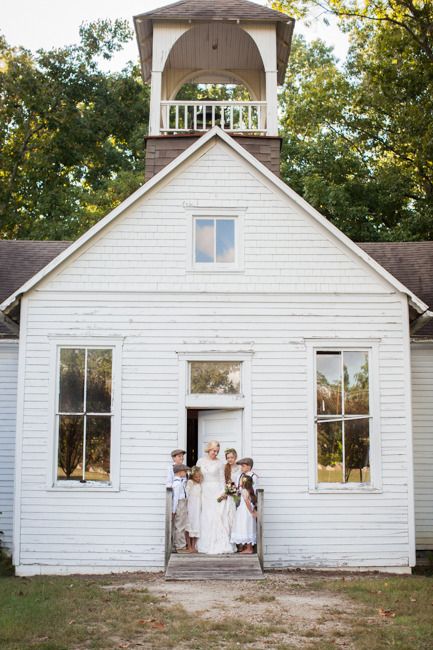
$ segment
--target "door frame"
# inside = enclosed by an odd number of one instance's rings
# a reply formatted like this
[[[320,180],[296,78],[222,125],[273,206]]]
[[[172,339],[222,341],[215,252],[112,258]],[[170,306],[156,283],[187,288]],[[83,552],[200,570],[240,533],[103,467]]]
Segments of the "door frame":
[[[185,448],[186,442],[187,420],[187,408],[216,410],[223,409],[243,409],[242,428],[242,446],[245,455],[252,455],[252,406],[251,383],[251,364],[253,352],[208,352],[178,352],[179,378],[178,438],[178,444],[180,448]],[[188,394],[188,365],[190,361],[241,361],[241,395]]]

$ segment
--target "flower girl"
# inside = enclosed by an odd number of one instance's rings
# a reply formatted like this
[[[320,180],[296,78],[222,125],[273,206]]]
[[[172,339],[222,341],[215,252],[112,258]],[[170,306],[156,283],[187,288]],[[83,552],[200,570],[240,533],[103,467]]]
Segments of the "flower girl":
[[[196,466],[194,466],[191,471],[190,478],[187,483],[186,490],[188,502],[187,504],[188,520],[186,530],[189,534],[188,545],[189,552],[193,553],[197,553],[197,540],[200,536],[201,493],[201,484],[203,477],[200,468]]]
[[[253,553],[253,547],[256,543],[256,518],[257,514],[255,509],[256,503],[256,498],[253,485],[253,480],[249,475],[245,475],[241,478],[240,485],[240,493],[241,499],[239,507],[237,509],[234,524],[231,535],[231,543],[246,546],[240,553],[249,554]]]

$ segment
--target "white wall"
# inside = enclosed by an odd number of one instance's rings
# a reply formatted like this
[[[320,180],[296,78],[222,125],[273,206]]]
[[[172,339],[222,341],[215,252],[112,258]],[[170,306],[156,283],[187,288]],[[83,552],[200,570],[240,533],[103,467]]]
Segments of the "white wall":
[[[0,514],[0,530],[4,531],[2,542],[8,550],[12,550],[13,496],[15,457],[16,394],[17,388],[18,343],[0,340]]]
[[[415,488],[416,538],[416,545],[418,549],[423,550],[433,549],[433,344],[412,343],[412,378],[413,412],[414,460]]]
[[[408,566],[409,554],[407,420],[402,299],[368,267],[348,253],[306,214],[262,180],[225,145],[217,145],[130,209],[85,252],[28,296],[22,465],[20,572],[101,569],[162,567],[163,558],[165,470],[170,450],[178,445],[179,364],[176,352],[195,349],[252,350],[252,449],[265,495],[265,562],[273,566]],[[381,424],[383,489],[373,493],[311,494],[308,490],[308,403],[312,388],[308,385],[306,338],[337,339],[375,339],[379,347],[380,394],[379,415]],[[66,492],[47,489],[47,457],[51,452],[48,434],[54,413],[50,391],[50,346],[55,336],[74,337],[123,337],[121,456],[120,492]],[[245,271],[241,273],[188,273],[186,255],[190,206],[211,212],[213,206],[245,209]]]

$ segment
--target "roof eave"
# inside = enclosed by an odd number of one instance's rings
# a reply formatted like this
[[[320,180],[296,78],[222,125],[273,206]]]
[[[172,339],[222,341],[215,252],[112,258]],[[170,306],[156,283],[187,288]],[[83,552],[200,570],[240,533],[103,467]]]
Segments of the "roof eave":
[[[425,327],[433,318],[433,312],[428,309],[422,313],[414,320],[410,324],[410,330],[411,336],[417,332],[421,329]]]

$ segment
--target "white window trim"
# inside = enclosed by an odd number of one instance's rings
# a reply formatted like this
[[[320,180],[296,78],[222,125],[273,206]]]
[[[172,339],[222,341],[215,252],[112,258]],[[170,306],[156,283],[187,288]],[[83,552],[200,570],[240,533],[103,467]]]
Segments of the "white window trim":
[[[207,207],[189,210],[188,218],[187,239],[187,269],[190,272],[207,273],[236,273],[244,271],[244,218],[245,208],[228,209]],[[235,223],[235,263],[219,263],[215,262],[205,263],[199,263],[195,262],[195,220],[199,218],[206,219],[234,219]]]
[[[178,444],[180,448],[185,448],[186,443],[187,413],[187,408],[202,409],[243,409],[242,449],[244,455],[250,455],[252,451],[252,408],[251,385],[251,368],[253,352],[216,352],[178,352],[179,370],[179,400],[178,423]],[[190,394],[188,391],[189,361],[241,361],[241,391],[240,395],[224,394],[219,395],[207,394]]]
[[[308,447],[309,469],[308,485],[310,494],[349,493],[382,493],[382,467],[380,427],[379,376],[379,344],[377,340],[367,339],[358,340],[354,339],[326,340],[306,340],[309,391],[308,402],[308,419],[309,443]],[[315,414],[316,396],[316,351],[328,351],[368,351],[370,376],[369,378],[370,422],[370,484],[354,483],[317,483],[317,448]]]
[[[50,389],[49,393],[51,402],[50,411],[49,448],[50,449],[47,472],[47,490],[64,492],[74,490],[86,492],[96,492],[103,491],[116,492],[120,490],[120,449],[121,417],[121,378],[123,338],[103,338],[97,337],[87,338],[70,337],[50,339]],[[58,434],[56,425],[57,421],[57,410],[59,394],[59,366],[60,348],[71,348],[112,349],[113,353],[112,360],[112,407],[110,461],[110,482],[91,482],[81,483],[77,481],[57,481]]]

